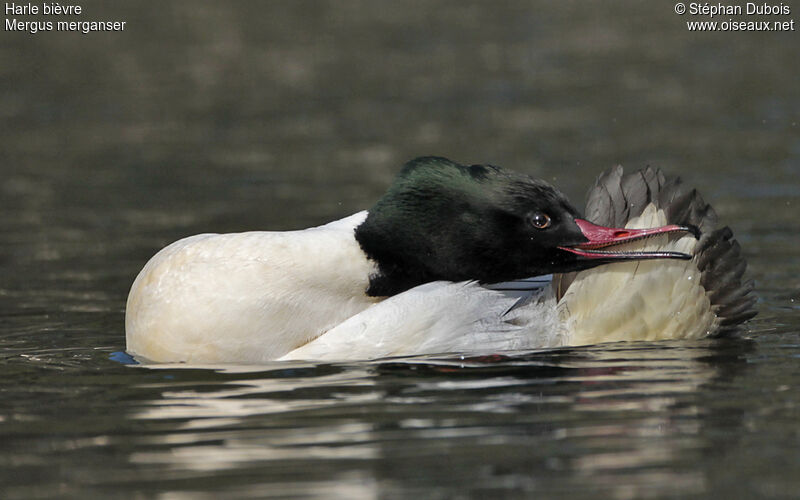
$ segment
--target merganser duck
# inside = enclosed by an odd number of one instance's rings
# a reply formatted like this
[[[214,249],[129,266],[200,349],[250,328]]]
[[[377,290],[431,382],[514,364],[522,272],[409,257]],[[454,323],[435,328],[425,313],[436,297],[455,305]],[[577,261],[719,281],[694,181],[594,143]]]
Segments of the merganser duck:
[[[545,182],[489,165],[464,166],[441,157],[421,157],[407,163],[383,197],[371,209],[322,226],[298,231],[195,235],[178,241],[159,251],[145,266],[132,285],[126,308],[127,352],[146,362],[257,363],[274,360],[348,360],[431,353],[486,353],[627,340],[691,339],[719,335],[753,316],[752,282],[742,283],[745,263],[729,228],[718,229],[716,214],[694,190],[650,167],[625,176],[620,166],[601,175],[589,193],[585,220],[560,192]]]

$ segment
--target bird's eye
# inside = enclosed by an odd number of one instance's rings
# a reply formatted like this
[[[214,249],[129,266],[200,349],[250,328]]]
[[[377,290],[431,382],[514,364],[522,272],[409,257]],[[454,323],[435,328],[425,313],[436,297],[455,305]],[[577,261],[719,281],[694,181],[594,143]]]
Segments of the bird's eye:
[[[546,214],[541,213],[537,213],[532,215],[530,219],[532,225],[538,229],[545,229],[551,225],[551,218]]]

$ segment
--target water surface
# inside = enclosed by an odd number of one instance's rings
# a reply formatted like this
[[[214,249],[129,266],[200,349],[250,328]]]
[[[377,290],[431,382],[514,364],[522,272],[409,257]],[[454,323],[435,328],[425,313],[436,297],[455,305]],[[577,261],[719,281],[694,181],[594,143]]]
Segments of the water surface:
[[[800,133],[800,92],[796,33],[689,33],[671,5],[631,2],[358,2],[83,2],[86,17],[127,20],[127,30],[118,34],[1,33],[0,58],[0,495],[4,498],[179,498],[258,497],[423,498],[512,497],[615,498],[795,497],[800,488],[800,260]],[[308,227],[370,207],[405,160],[424,154],[444,155],[465,163],[489,162],[546,178],[579,203],[597,173],[613,164],[660,166],[697,186],[739,238],[758,289],[759,315],[738,338],[675,343],[610,345],[464,360],[451,356],[340,364],[274,364],[258,367],[144,369],[121,364],[113,354],[124,349],[124,305],[128,288],[144,262],[163,245],[192,233]]]

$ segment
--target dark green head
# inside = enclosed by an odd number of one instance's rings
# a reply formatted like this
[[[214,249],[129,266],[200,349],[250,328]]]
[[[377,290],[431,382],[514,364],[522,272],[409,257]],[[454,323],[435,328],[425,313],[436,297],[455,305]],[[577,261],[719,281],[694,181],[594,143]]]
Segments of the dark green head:
[[[375,296],[393,295],[423,283],[439,280],[456,281],[471,280],[492,283],[551,273],[585,269],[618,258],[630,258],[604,252],[599,255],[585,247],[596,248],[641,237],[631,231],[600,228],[578,218],[579,213],[558,190],[545,182],[488,165],[465,166],[440,157],[421,157],[407,163],[387,192],[370,211],[365,222],[356,228],[355,236],[367,256],[378,264],[378,273],[371,278],[368,294]]]

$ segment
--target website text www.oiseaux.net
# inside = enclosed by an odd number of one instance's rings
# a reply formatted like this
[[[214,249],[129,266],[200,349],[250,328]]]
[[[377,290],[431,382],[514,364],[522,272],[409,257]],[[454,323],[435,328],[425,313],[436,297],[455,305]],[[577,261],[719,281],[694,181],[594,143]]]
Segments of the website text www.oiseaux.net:
[[[791,7],[783,3],[778,4],[758,3],[748,2],[743,5],[734,5],[719,3],[703,3],[693,2],[688,4],[679,2],[674,7],[676,13],[680,15],[687,14],[693,17],[707,18],[704,20],[686,20],[686,27],[690,31],[796,31],[795,20],[786,18],[791,14]],[[732,16],[744,16],[744,19],[736,19]],[[723,16],[727,18],[723,20],[715,19]],[[754,20],[753,17],[760,17]]]

